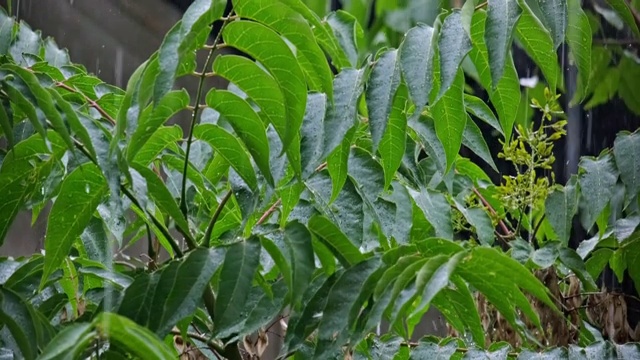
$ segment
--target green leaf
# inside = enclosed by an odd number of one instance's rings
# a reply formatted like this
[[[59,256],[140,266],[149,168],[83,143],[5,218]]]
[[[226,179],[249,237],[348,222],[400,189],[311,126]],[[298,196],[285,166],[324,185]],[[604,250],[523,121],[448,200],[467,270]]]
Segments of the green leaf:
[[[463,97],[464,75],[462,69],[459,69],[455,78],[448,90],[444,94],[432,107],[432,116],[434,120],[436,133],[444,148],[446,159],[446,173],[451,168],[458,154],[461,145],[467,117],[464,106]]]
[[[311,245],[312,236],[309,230],[297,221],[293,221],[286,225],[284,236],[284,240],[289,248],[289,257],[293,276],[292,281],[293,286],[291,290],[292,296],[292,305],[297,306],[302,295],[309,285],[314,269],[314,262],[313,249]]]
[[[566,42],[570,49],[574,61],[575,61],[578,71],[580,82],[579,86],[583,89],[578,93],[583,94],[576,100],[581,102],[589,91],[590,85],[590,75],[592,63],[592,56],[591,52],[592,46],[592,31],[588,17],[582,9],[580,0],[568,0],[568,21],[566,35]]]
[[[400,55],[400,64],[403,76],[406,83],[412,100],[416,108],[415,114],[420,114],[424,105],[428,102],[431,89],[433,85],[433,60],[435,44],[434,38],[437,34],[432,27],[421,24],[411,29],[406,33],[405,38],[399,49]]]
[[[154,133],[150,137],[137,153],[133,154],[133,162],[146,166],[150,164],[154,160],[166,149],[169,148],[176,153],[180,153],[180,148],[176,145],[183,137],[182,128],[178,125],[174,125],[169,127],[165,126],[161,127]]]
[[[101,335],[109,340],[109,342],[125,350],[131,354],[139,358],[151,358],[160,360],[168,359],[166,360],[175,359],[175,353],[164,343],[149,330],[122,316],[112,313],[103,312],[95,317],[92,324]]]
[[[566,246],[568,243],[573,223],[573,216],[577,213],[578,207],[579,193],[577,187],[577,178],[573,175],[563,189],[554,189],[548,196],[545,202],[545,215],[558,237],[558,240]]]
[[[565,31],[567,30],[568,12],[567,0],[539,0],[537,1],[541,11],[541,20],[550,34],[553,40],[554,48],[557,49],[561,45],[565,38]]]
[[[13,135],[13,129],[12,122],[9,118],[4,105],[0,105],[0,126],[5,137],[7,141],[7,149],[9,150],[15,145],[15,141]]]
[[[624,0],[607,0],[607,3],[621,16],[624,21],[631,29],[635,36],[640,37],[640,29],[639,29],[635,18],[631,8],[630,7],[631,5]]]
[[[324,128],[325,137],[324,142],[324,155],[330,154],[336,147],[340,145],[349,131],[357,122],[357,110],[358,100],[364,89],[364,85],[365,77],[364,70],[345,69],[336,76],[334,80],[334,104],[329,109],[325,119]]]
[[[390,50],[382,54],[376,61],[370,74],[367,86],[366,97],[367,108],[369,117],[369,126],[372,136],[372,151],[375,153],[382,138],[386,131],[396,92],[400,83],[400,69],[398,61],[398,50]]]
[[[393,105],[389,117],[388,125],[381,140],[378,150],[384,171],[385,183],[384,189],[388,188],[396,172],[400,166],[405,152],[406,144],[407,117],[406,108],[408,100],[407,87],[402,83],[397,91],[393,100]]]
[[[349,170],[349,174],[354,181],[355,186],[360,190],[361,197],[369,202],[370,205],[375,202],[384,189],[384,180],[382,168],[369,152],[358,147],[352,147],[349,156],[348,166]]]
[[[160,101],[152,106],[148,106],[141,114],[136,128],[129,141],[126,152],[127,158],[130,161],[135,158],[145,145],[161,127],[163,124],[177,113],[187,107],[189,103],[189,95],[184,89],[182,90],[169,92],[159,100]]]
[[[555,49],[553,40],[549,32],[535,15],[525,0],[518,0],[523,12],[516,27],[516,31],[518,39],[526,51],[532,58],[542,71],[552,93],[555,93],[558,78],[561,74]]]
[[[115,149],[120,141],[125,139],[125,133],[129,129],[134,129],[139,122],[140,111],[140,107],[145,105],[138,103],[139,97],[139,92],[143,75],[147,67],[152,62],[151,58],[138,66],[129,79],[127,85],[125,94],[117,114],[116,125],[116,129],[113,138],[112,137],[110,148]],[[151,134],[157,127],[146,129]],[[126,137],[128,140],[132,134],[127,132]]]
[[[417,119],[417,120],[409,122],[409,126],[416,132],[420,144],[428,154],[430,158],[434,159],[439,170],[444,173],[447,165],[447,161],[444,148],[436,133],[434,122],[432,119],[422,116]]]
[[[459,276],[455,274],[450,276],[451,282],[455,285],[455,289],[449,288],[442,289],[434,298],[432,302],[443,314],[450,323],[451,316],[445,310],[446,306],[452,308],[456,313],[462,324],[457,330],[462,333],[468,330],[470,331],[475,342],[481,346],[485,343],[484,329],[481,322],[480,315],[477,308],[473,294],[464,280]],[[506,358],[506,351],[504,356]]]
[[[618,134],[615,140],[613,150],[617,167],[620,173],[620,177],[624,184],[628,195],[625,198],[625,206],[640,193],[640,157],[633,155],[640,153],[640,133],[636,132],[633,133],[623,132]]]
[[[234,136],[218,125],[210,124],[200,124],[194,128],[194,136],[199,139],[206,141],[214,149],[232,166],[252,190],[258,189],[257,179],[247,151],[240,141]]]
[[[46,282],[48,278],[61,264],[63,260],[69,253],[73,244],[82,233],[92,217],[93,213],[108,192],[108,187],[106,181],[99,168],[90,162],[81,165],[68,175],[62,183],[59,194],[51,209],[48,219],[45,242],[45,249],[46,253],[44,269],[41,286]]]
[[[192,251],[183,259],[170,262],[169,265],[151,274],[145,273],[138,275],[133,282],[125,291],[117,313],[131,319],[160,336],[165,336],[177,322],[185,318],[194,312],[201,301],[202,295],[210,280],[222,261],[223,255],[220,249],[207,249],[199,248]]]
[[[269,144],[264,125],[260,118],[247,101],[228,91],[212,89],[207,95],[206,99],[207,105],[216,110],[229,122],[238,136],[244,143],[262,173],[270,184],[274,184],[269,165]]]
[[[353,244],[336,225],[325,217],[319,215],[315,215],[309,219],[308,226],[309,230],[317,236],[334,254],[345,268],[355,265],[365,260],[365,256],[359,250],[354,243]]]
[[[33,126],[36,131],[40,134],[43,139],[47,139],[45,128],[38,115],[35,107],[20,91],[11,85],[6,81],[2,81],[2,88],[8,96],[10,101],[19,109],[25,114]]]
[[[8,52],[10,45],[12,41],[13,34],[13,30],[15,23],[14,19],[8,16],[3,8],[0,11],[0,54],[4,55]]]
[[[592,278],[598,278],[601,273],[604,269],[604,267],[608,264],[609,260],[613,254],[613,250],[606,248],[601,248],[603,249],[598,249],[591,254],[585,263],[586,270],[588,271]]]
[[[42,330],[40,326],[36,311],[27,300],[22,298],[17,294],[11,290],[0,287],[0,321],[6,328],[17,345],[23,359],[35,359],[38,351],[38,338],[41,334]]]
[[[218,289],[218,295],[215,306],[216,334],[224,334],[227,330],[235,325],[236,319],[240,317],[245,302],[252,286],[252,282],[260,262],[260,243],[255,236],[250,239],[238,242],[230,246],[227,251],[221,271]]]
[[[585,229],[590,229],[607,205],[613,195],[614,189],[618,176],[618,172],[613,163],[613,158],[610,153],[606,153],[597,158],[583,157],[579,164],[581,174],[579,177],[579,182],[581,191],[580,208],[580,220]]]
[[[339,11],[329,14],[325,20],[331,28],[339,44],[349,61],[352,68],[358,68],[358,50],[359,42],[363,41],[364,33],[356,18],[348,12],[341,10],[337,10]]]
[[[494,162],[487,144],[480,129],[471,118],[467,114],[467,121],[464,130],[462,140],[462,144],[468,148],[486,162],[494,171],[498,172],[497,168]]]
[[[455,206],[463,215],[469,224],[473,226],[481,244],[492,245],[495,239],[495,228],[489,216],[485,210],[481,208],[466,208],[465,205],[456,199],[454,199]]]
[[[487,3],[487,16],[485,26],[484,39],[488,53],[488,62],[490,66],[492,89],[495,90],[503,74],[510,52],[513,31],[514,27],[521,15],[522,11],[518,5],[517,1],[509,0],[489,0]]]
[[[495,116],[493,112],[485,102],[481,99],[472,95],[464,94],[464,100],[466,111],[470,114],[483,121],[504,136],[504,132],[498,120]]]
[[[85,323],[73,323],[60,331],[49,343],[42,351],[41,355],[36,359],[41,360],[68,359],[71,360],[81,357],[82,354],[98,334],[92,328],[91,324]]]
[[[326,359],[326,356],[332,353],[343,345],[344,341],[349,337],[350,331],[347,330],[351,324],[348,323],[350,310],[358,298],[361,292],[367,290],[363,287],[371,274],[378,269],[380,262],[379,257],[375,257],[362,262],[346,270],[338,279],[328,294],[326,304],[322,312],[322,316],[318,328],[318,338],[315,349],[314,355],[314,359]]]
[[[585,264],[576,251],[570,248],[561,247],[559,257],[561,263],[574,272],[581,282],[582,285],[586,291],[597,291],[597,286],[590,274],[587,270]]]
[[[308,97],[305,114],[301,130],[301,143],[300,147],[301,159],[303,165],[302,174],[304,180],[311,176],[319,164],[323,154],[324,126],[324,121],[327,108],[327,98],[325,94],[311,93]]]
[[[440,83],[439,90],[435,99],[431,103],[438,103],[442,96],[451,96],[450,88],[459,87],[461,92],[460,77],[464,78],[460,66],[463,60],[472,48],[472,43],[468,33],[464,29],[465,27],[460,10],[455,9],[451,14],[446,17],[443,24],[439,35],[438,44],[438,57],[440,65]]]
[[[235,21],[228,24],[223,31],[223,37],[227,45],[232,46],[246,53],[258,61],[273,75],[283,94],[286,113],[286,134],[283,139],[283,148],[287,149],[292,146],[296,147],[300,144],[293,144],[300,130],[304,114],[307,95],[307,88],[304,80],[304,75],[290,48],[278,34],[265,26],[255,22],[245,21]]]
[[[356,128],[352,128],[345,137],[342,142],[327,158],[327,168],[332,180],[332,190],[330,202],[334,201],[342,190],[348,175],[348,162],[352,138]]]
[[[453,239],[453,231],[451,219],[450,205],[443,194],[427,189],[422,189],[418,192],[412,189],[408,189],[411,196],[420,209],[422,210],[426,218],[435,229],[437,236],[444,239]]]
[[[96,153],[88,131],[84,126],[76,113],[76,111],[70,103],[65,100],[55,89],[48,89],[50,94],[51,94],[57,105],[62,111],[66,118],[66,122],[71,130],[78,138],[91,155],[95,157]]]
[[[502,129],[506,139],[510,139],[514,122],[515,122],[521,97],[519,81],[512,58],[508,56],[503,75],[494,90],[493,89],[490,70],[490,64],[488,58],[488,53],[484,39],[484,28],[486,20],[486,13],[481,11],[476,11],[472,17],[471,36],[474,45],[469,55],[476,68],[479,75],[482,86],[488,91],[490,99],[498,115]]]
[[[38,55],[42,42],[41,37],[39,32],[35,32],[22,20],[21,20],[18,27],[16,35],[9,49],[9,54],[14,60],[17,63],[21,66],[29,66],[28,61],[28,55]]]
[[[308,23],[301,15],[289,7],[277,1],[265,0],[243,0],[234,2],[234,10],[239,16],[260,22],[274,29],[295,46],[297,51],[296,55],[309,85],[309,89],[326,93],[329,99],[333,99],[332,80],[332,74],[325,56],[315,39]]]

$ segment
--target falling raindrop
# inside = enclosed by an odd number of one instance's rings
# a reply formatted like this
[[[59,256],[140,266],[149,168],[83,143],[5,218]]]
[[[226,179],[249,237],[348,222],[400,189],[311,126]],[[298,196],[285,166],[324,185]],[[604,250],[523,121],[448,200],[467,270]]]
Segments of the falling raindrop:
[[[85,186],[85,191],[88,195],[90,192],[90,187],[87,183]]]

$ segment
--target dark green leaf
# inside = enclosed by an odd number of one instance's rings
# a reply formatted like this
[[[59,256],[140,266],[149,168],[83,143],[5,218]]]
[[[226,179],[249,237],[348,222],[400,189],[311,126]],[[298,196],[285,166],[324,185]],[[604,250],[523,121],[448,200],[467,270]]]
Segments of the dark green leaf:
[[[484,40],[486,44],[492,82],[492,88],[495,90],[501,79],[510,53],[513,29],[519,18],[522,12],[516,1],[510,0],[489,0],[487,3],[487,16],[485,26]]]
[[[229,164],[233,167],[252,190],[257,189],[257,178],[250,159],[249,154],[246,149],[237,138],[218,125],[210,124],[200,124],[194,128],[194,136],[205,141],[221,155],[225,158]]]
[[[481,99],[472,95],[464,94],[464,99],[466,111],[470,114],[474,116],[483,121],[504,136],[504,132],[498,120],[495,116],[493,112],[485,102]]]
[[[46,140],[47,138],[45,130],[45,125],[44,121],[41,121],[39,117],[33,104],[17,89],[11,85],[7,82],[2,82],[2,89],[6,92],[8,96],[10,101],[14,104],[26,115],[34,129],[40,134],[42,138]]]
[[[400,66],[412,100],[416,107],[416,113],[419,114],[424,106],[428,102],[433,82],[433,57],[435,45],[434,37],[437,35],[431,27],[421,24],[407,31],[404,40],[400,47]]]
[[[624,183],[628,194],[625,198],[625,206],[640,193],[640,157],[633,154],[640,154],[640,132],[628,133],[619,133],[615,140],[613,150],[617,167],[620,173],[620,177]]]
[[[435,229],[438,237],[446,239],[453,239],[453,231],[451,219],[450,205],[443,194],[427,189],[422,189],[418,192],[408,188],[410,194],[427,219]]]
[[[452,95],[449,91],[451,87],[460,87],[461,92],[461,84],[453,84],[460,81],[460,77],[464,78],[459,66],[472,48],[472,43],[468,33],[465,28],[460,10],[454,10],[450,15],[446,17],[441,29],[438,42],[438,57],[440,65],[440,86],[436,98],[433,102],[437,102],[442,96],[449,97]]]
[[[46,233],[45,246],[46,253],[44,271],[41,286],[45,283],[48,278],[60,265],[69,252],[74,242],[80,236],[91,219],[94,212],[108,192],[108,187],[104,177],[98,167],[91,163],[85,163],[77,168],[66,177],[61,186],[60,192],[53,206],[49,215]]]
[[[364,80],[364,70],[345,69],[334,78],[334,104],[328,110],[324,125],[324,131],[325,135],[323,148],[325,156],[331,153],[336,147],[340,145],[349,131],[357,122],[357,110],[358,100],[363,91],[365,78]]]
[[[154,160],[166,149],[169,148],[174,152],[179,153],[179,148],[177,144],[183,137],[182,128],[178,125],[174,125],[169,127],[165,126],[160,128],[154,133],[150,137],[137,153],[133,154],[133,162],[146,166],[150,164]]]
[[[42,351],[42,353],[37,360],[72,359],[80,358],[82,354],[98,334],[89,323],[74,323],[62,329],[49,343]]]
[[[327,108],[327,98],[325,94],[312,93],[308,96],[305,114],[301,130],[301,143],[300,147],[301,161],[303,165],[302,174],[304,179],[308,178],[315,170],[320,163],[323,153],[324,127],[324,120]]]
[[[310,219],[308,224],[309,230],[317,236],[334,254],[343,265],[345,267],[349,267],[359,263],[365,260],[365,257],[355,245],[340,230],[340,229],[325,217],[319,215],[315,215]]]
[[[400,67],[398,61],[398,50],[391,50],[382,54],[376,61],[374,65],[368,81],[366,95],[366,100],[369,118],[369,127],[371,131],[373,144],[372,151],[375,153],[382,138],[386,131],[394,101],[394,97],[400,83]]]
[[[336,39],[349,61],[352,68],[358,68],[358,46],[364,35],[362,28],[355,17],[347,12],[340,10],[336,12],[329,14],[325,21],[326,21],[333,31]],[[339,94],[335,94],[337,98]]]
[[[296,221],[292,221],[286,225],[284,236],[284,240],[289,248],[289,254],[288,254],[293,276],[292,283],[293,286],[291,290],[292,296],[292,302],[294,306],[298,306],[298,301],[308,286],[314,269],[314,262],[311,233],[303,225]]]
[[[545,215],[558,237],[559,241],[567,246],[573,223],[573,216],[577,213],[578,207],[579,193],[577,187],[577,179],[574,175],[562,189],[554,189],[548,196],[545,202]]]
[[[433,120],[422,116],[414,121],[410,121],[409,126],[416,132],[420,144],[431,158],[435,161],[438,168],[444,174],[447,162],[444,148],[437,136]]]
[[[498,172],[497,168],[494,162],[487,144],[480,129],[471,118],[467,114],[467,121],[464,130],[462,140],[462,144],[468,148],[486,162],[494,171]]]
[[[38,338],[41,334],[42,329],[40,328],[39,320],[37,316],[36,311],[27,300],[22,298],[11,290],[0,287],[0,321],[9,331],[14,340],[17,344],[23,358],[26,359],[35,359],[38,351]]]
[[[568,12],[567,0],[537,0],[541,11],[542,18],[540,19],[550,33],[553,40],[554,48],[556,49],[561,45],[565,38],[565,32],[567,28]]]
[[[582,158],[579,165],[581,169],[582,173],[579,178],[579,182],[581,191],[580,210],[580,215],[581,222],[585,229],[591,229],[596,220],[604,209],[613,195],[614,188],[619,174],[613,164],[613,157],[607,153],[596,159],[587,157]]]

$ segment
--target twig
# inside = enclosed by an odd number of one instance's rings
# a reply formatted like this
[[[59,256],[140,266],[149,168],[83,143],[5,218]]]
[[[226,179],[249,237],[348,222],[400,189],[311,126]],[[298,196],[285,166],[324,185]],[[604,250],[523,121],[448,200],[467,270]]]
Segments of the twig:
[[[594,44],[609,45],[636,45],[640,44],[640,39],[622,39],[600,38],[595,38],[597,39],[593,39]]]
[[[207,247],[209,243],[210,245],[212,231],[224,207],[230,198],[233,190],[229,190],[222,199],[218,205],[213,215],[205,233],[204,238],[204,243]]]
[[[186,334],[189,338],[197,340],[206,344],[209,348],[211,350],[217,353],[221,353],[225,350],[218,344],[214,341],[210,340],[208,337],[198,334],[190,332]],[[182,336],[182,333],[178,330],[171,330],[171,333],[174,335]]]
[[[475,10],[479,10],[487,6],[488,5],[488,1],[485,1],[485,2],[478,4],[475,8]]]
[[[280,204],[281,203],[281,199],[278,199],[259,219],[256,224],[257,225],[259,225],[263,223],[277,208]]]
[[[478,197],[485,207],[487,207],[491,214],[497,217],[498,215],[496,211],[495,210],[479,191],[476,189],[475,185],[472,189],[472,190],[475,194]],[[503,236],[505,237],[509,237],[513,235],[513,234],[506,225],[503,220],[499,220],[499,225],[503,232]]]
[[[78,93],[82,95],[89,105],[97,110],[102,116],[104,118],[109,121],[112,125],[116,125],[116,121],[95,101],[83,93],[82,93],[62,82],[56,82],[55,85],[73,93]]]

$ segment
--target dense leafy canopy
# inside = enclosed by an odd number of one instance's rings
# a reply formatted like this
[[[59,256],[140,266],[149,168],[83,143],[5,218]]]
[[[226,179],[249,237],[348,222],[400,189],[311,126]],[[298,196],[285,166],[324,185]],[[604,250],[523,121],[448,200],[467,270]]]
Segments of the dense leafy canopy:
[[[625,272],[640,285],[639,133],[619,133],[613,149],[581,160],[579,172],[564,187],[541,175],[553,162],[553,142],[564,134],[563,113],[556,100],[566,85],[556,50],[566,44],[579,74],[579,92],[574,100],[593,107],[619,94],[631,111],[640,113],[640,97],[633,82],[640,79],[637,55],[629,51],[608,51],[591,40],[597,24],[577,0],[466,1],[460,10],[436,1],[416,1],[404,8],[393,1],[346,2],[345,10],[325,14],[327,1],[275,0],[232,0],[232,13],[224,14],[226,0],[197,0],[166,36],[159,50],[134,72],[125,90],[106,84],[69,59],[67,52],[0,10],[0,243],[20,210],[48,217],[44,255],[0,260],[0,358],[79,358],[97,354],[165,359],[178,357],[174,334],[189,340],[202,356],[240,359],[238,344],[253,333],[263,342],[266,327],[286,317],[288,325],[281,354],[301,359],[342,357],[345,352],[359,358],[573,358],[638,357],[640,350],[636,344],[618,345],[602,340],[597,319],[577,311],[607,263],[621,278]],[[512,55],[514,41],[537,64],[542,78],[531,106],[539,110],[534,127],[519,109],[530,101],[520,86]],[[431,305],[440,310],[458,338],[411,340],[415,328]],[[625,1],[607,1],[631,35],[639,36],[634,7]],[[486,143],[498,140],[505,144],[499,155],[518,169],[495,185],[496,157]],[[118,250],[136,241],[149,242],[145,263],[121,261]],[[592,237],[575,250],[567,247],[575,216]],[[548,320],[571,325],[570,347],[558,342]],[[174,88],[177,77],[195,76],[200,86],[194,95]],[[166,123],[182,111],[191,111],[191,122],[184,128]],[[228,89],[203,90],[212,75],[228,80]],[[378,34],[363,31],[371,9],[376,14]],[[391,324],[389,333],[381,337],[370,334],[382,320]],[[195,64],[196,50],[209,52],[206,64]],[[509,329],[514,336],[498,343],[497,329]],[[214,21],[223,26],[216,40],[208,38]],[[263,347],[244,342],[243,351],[259,354]],[[216,52],[222,45],[235,51]]]

